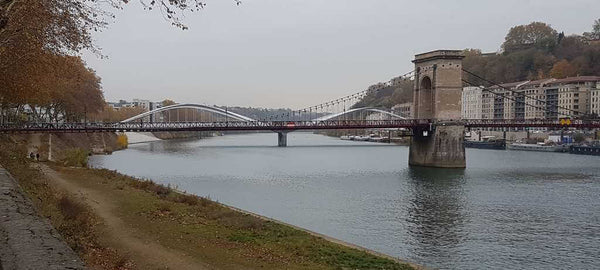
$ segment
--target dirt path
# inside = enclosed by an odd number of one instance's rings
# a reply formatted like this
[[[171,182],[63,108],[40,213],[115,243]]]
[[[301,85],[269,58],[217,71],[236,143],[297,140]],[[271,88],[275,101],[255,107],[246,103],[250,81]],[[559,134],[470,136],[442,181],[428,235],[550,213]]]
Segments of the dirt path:
[[[198,263],[188,256],[180,252],[169,249],[157,243],[140,239],[134,236],[132,229],[127,226],[114,212],[116,205],[108,198],[96,191],[86,188],[67,180],[62,177],[55,171],[43,164],[39,164],[40,169],[60,188],[74,195],[81,195],[94,210],[97,215],[103,219],[104,223],[108,228],[106,233],[108,237],[107,241],[121,249],[133,260],[140,269],[215,269],[209,265]]]

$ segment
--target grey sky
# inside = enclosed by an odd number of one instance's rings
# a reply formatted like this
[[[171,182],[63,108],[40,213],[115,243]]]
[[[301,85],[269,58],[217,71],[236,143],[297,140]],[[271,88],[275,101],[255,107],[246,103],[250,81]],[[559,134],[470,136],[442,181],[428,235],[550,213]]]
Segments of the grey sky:
[[[411,60],[415,54],[436,49],[480,48],[485,51],[497,51],[510,27],[535,21],[542,21],[567,34],[589,31],[594,20],[600,18],[600,6],[596,0],[517,0],[495,1],[473,0],[454,1],[346,0],[245,0],[241,6],[235,6],[232,0],[207,0],[208,5],[202,12],[187,14],[184,20],[191,30],[182,31],[173,27],[156,12],[143,11],[138,1],[133,1],[122,11],[116,12],[117,18],[106,30],[96,36],[97,43],[110,59],[100,59],[86,54],[87,63],[102,77],[106,99],[110,101],[121,99],[143,98],[157,101],[167,98],[182,102],[261,107],[285,107],[300,108],[362,90],[374,83],[388,80],[412,69]]]

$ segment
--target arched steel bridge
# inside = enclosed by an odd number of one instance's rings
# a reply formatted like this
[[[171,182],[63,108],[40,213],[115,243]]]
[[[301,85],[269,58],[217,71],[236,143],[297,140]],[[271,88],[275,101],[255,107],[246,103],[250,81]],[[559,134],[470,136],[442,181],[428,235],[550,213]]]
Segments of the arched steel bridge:
[[[524,128],[528,127],[561,128],[569,127],[576,128],[600,128],[600,119],[586,120],[573,120],[568,126],[559,120],[545,119],[473,119],[442,122],[430,119],[408,119],[402,116],[381,109],[368,107],[351,109],[310,120],[287,120],[283,121],[257,120],[218,107],[195,104],[178,104],[155,109],[116,123],[83,122],[71,123],[66,122],[60,123],[6,123],[0,124],[0,133],[28,133],[51,132],[63,133],[74,132],[126,132],[195,131],[265,131],[286,132],[300,130],[358,129],[393,129],[397,128],[416,129],[430,129],[434,126],[450,122],[463,124],[466,128]],[[219,121],[198,121],[168,122],[142,121],[154,114],[171,111],[178,109],[193,109],[213,113],[222,117]],[[387,119],[372,120],[356,119],[347,119],[345,116],[359,112],[377,113],[387,117]]]
[[[368,107],[364,107],[360,108],[356,108],[328,115],[315,119],[315,121],[324,121],[331,120],[331,119],[343,117],[345,115],[352,114],[356,112],[371,112],[378,113],[385,116],[389,116],[390,118],[401,119],[408,119],[408,118],[391,112],[385,111],[381,109]]]
[[[0,133],[28,133],[51,132],[63,133],[76,132],[149,132],[172,131],[264,131],[287,132],[299,130],[361,129],[393,129],[402,128],[416,130],[431,129],[436,125],[445,124],[442,122],[430,119],[409,119],[397,114],[376,108],[368,107],[350,109],[309,120],[286,120],[282,121],[264,120],[258,120],[217,107],[197,104],[177,104],[152,110],[116,123],[83,122],[71,123],[66,122],[58,123],[8,123],[0,124]],[[561,128],[569,127],[576,128],[600,128],[600,120],[573,120],[568,126],[559,120],[545,119],[525,119],[521,120],[515,119],[471,119],[456,121],[445,121],[463,124],[466,128],[524,128],[528,127]],[[192,109],[211,113],[222,117],[217,121],[177,121],[173,122],[155,121],[144,121],[144,119],[156,114],[165,113],[179,109]],[[347,116],[361,112],[366,113],[376,113],[384,116],[377,120],[351,119]]]
[[[142,119],[158,113],[170,111],[178,109],[194,109],[208,112],[231,118],[233,120],[246,121],[251,122],[256,120],[242,115],[213,106],[209,106],[197,104],[176,104],[155,109],[121,121],[121,123],[125,123],[132,122],[136,120]]]

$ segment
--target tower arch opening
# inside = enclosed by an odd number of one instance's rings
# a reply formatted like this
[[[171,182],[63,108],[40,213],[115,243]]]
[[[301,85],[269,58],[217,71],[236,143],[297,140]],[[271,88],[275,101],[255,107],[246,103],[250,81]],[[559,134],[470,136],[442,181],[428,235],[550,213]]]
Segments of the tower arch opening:
[[[432,81],[429,76],[424,76],[421,80],[419,90],[418,99],[419,113],[418,118],[425,119],[429,119],[434,118],[434,91],[432,85]]]

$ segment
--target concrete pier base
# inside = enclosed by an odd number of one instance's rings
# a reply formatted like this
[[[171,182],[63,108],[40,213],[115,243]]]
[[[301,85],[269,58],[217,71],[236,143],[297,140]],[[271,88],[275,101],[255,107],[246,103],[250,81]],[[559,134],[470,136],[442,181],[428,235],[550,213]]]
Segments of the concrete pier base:
[[[418,166],[444,168],[466,168],[464,141],[464,125],[452,124],[446,124],[440,123],[432,131],[420,129],[415,129],[411,142],[409,153],[409,166]]]
[[[287,145],[287,133],[289,132],[277,132],[278,136],[278,146],[281,147],[286,147]]]

